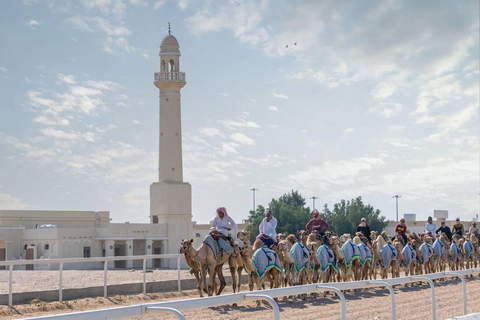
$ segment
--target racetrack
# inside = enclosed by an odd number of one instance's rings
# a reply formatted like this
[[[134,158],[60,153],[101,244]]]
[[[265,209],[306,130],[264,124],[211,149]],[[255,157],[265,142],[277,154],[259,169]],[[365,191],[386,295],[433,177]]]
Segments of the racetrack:
[[[0,307],[0,318],[5,319],[16,319],[28,316],[37,316],[74,311],[97,309],[150,302],[194,298],[199,297],[195,289],[190,291],[128,296],[117,296],[106,298],[89,298],[61,303],[60,302],[44,303],[40,301],[36,301],[31,304],[15,306],[15,310],[22,314],[15,314],[6,306]],[[340,319],[340,299],[328,293],[327,298],[317,297],[319,298],[308,297],[306,301],[299,300],[293,301],[280,299],[279,304],[282,319]],[[347,319],[390,319],[390,297],[387,289],[372,289],[362,292],[346,292],[345,296],[347,300]],[[397,306],[397,319],[431,319],[431,304],[430,287],[424,284],[420,286],[408,287],[403,286],[395,288],[395,295]],[[271,307],[263,305],[258,308],[252,300],[241,303],[238,307],[226,306],[211,308],[185,310],[181,312],[189,319],[270,319],[272,315]],[[435,286],[437,313],[437,319],[444,319],[462,314],[462,289],[460,279],[443,281],[436,281]],[[480,277],[466,279],[467,286],[468,308],[468,313],[480,312]],[[167,314],[150,314],[137,319],[176,319]],[[230,286],[225,293],[231,293]],[[247,289],[244,284],[243,289]]]

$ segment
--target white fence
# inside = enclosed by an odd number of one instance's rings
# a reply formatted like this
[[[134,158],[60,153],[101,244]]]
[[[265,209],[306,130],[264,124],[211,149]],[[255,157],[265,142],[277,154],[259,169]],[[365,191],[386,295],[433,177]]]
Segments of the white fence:
[[[148,255],[126,256],[105,257],[83,258],[50,259],[20,260],[1,261],[0,266],[8,266],[9,272],[8,271],[9,298],[8,305],[11,307],[13,303],[13,272],[14,266],[21,265],[29,265],[38,264],[42,265],[59,264],[59,301],[63,301],[62,293],[63,269],[64,264],[71,263],[85,263],[104,262],[104,297],[107,297],[108,292],[107,288],[108,288],[107,282],[108,262],[115,261],[138,260],[143,260],[143,289],[142,293],[146,294],[146,270],[147,260],[152,259],[177,259],[177,272],[178,290],[181,291],[180,270],[180,260],[185,256],[182,254],[160,254],[158,255]]]
[[[431,290],[431,318],[436,320],[436,311],[435,288],[432,280],[451,277],[457,277],[462,281],[463,303],[463,314],[467,315],[467,296],[466,285],[464,277],[468,275],[476,275],[480,274],[480,268],[473,269],[429,274],[418,276],[412,276],[389,279],[365,281],[342,282],[321,284],[314,284],[257,291],[245,292],[201,298],[179,300],[156,303],[151,303],[131,306],[73,313],[32,318],[28,319],[45,319],[52,320],[56,319],[67,320],[93,320],[116,319],[134,317],[138,317],[148,313],[159,312],[169,312],[175,315],[179,319],[186,319],[181,312],[182,310],[220,306],[241,302],[246,299],[250,299],[254,298],[266,300],[272,305],[273,313],[273,320],[280,319],[280,312],[277,304],[273,298],[310,293],[320,291],[329,291],[336,292],[341,301],[340,306],[340,319],[345,320],[347,311],[345,298],[340,290],[364,289],[371,287],[385,287],[390,291],[391,305],[391,319],[396,320],[396,310],[395,295],[392,286],[396,285],[422,281],[429,283]]]

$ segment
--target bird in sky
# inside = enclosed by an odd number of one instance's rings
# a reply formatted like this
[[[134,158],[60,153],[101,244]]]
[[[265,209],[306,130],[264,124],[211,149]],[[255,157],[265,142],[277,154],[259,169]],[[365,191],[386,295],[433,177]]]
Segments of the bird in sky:
[[[295,42],[294,44],[296,47],[297,43],[297,42]]]
[[[287,43],[286,48],[288,48],[288,44]]]

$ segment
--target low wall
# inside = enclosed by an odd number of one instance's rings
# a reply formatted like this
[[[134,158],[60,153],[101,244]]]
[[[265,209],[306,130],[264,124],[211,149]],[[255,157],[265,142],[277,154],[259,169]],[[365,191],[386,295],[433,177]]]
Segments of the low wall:
[[[59,290],[48,290],[46,291],[23,292],[13,293],[13,304],[28,303],[34,299],[38,299],[42,301],[58,301],[59,297]],[[104,286],[97,286],[95,287],[63,289],[62,293],[64,301],[92,297],[103,297],[104,291]],[[143,290],[143,283],[133,283],[129,284],[125,284],[109,285],[107,289],[109,296],[118,295],[124,295],[141,294]],[[178,290],[178,280],[166,280],[168,281],[147,282],[147,293],[169,292]],[[197,288],[197,284],[196,279],[181,279],[181,286],[182,290],[191,290]],[[8,294],[0,294],[0,305],[8,305]],[[242,282],[244,289],[247,288],[248,279],[248,275],[242,275]],[[231,276],[224,276],[228,286],[232,284]]]

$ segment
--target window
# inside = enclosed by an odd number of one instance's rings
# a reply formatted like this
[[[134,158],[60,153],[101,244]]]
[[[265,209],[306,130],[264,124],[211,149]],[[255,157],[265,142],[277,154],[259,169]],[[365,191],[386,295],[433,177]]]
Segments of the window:
[[[28,245],[26,243],[24,246],[24,250],[27,250]]]
[[[200,233],[196,233],[196,236],[197,238],[200,237]]]
[[[152,220],[153,224],[158,224],[158,216],[156,215],[154,215]]]
[[[83,254],[84,258],[89,258],[91,257],[90,248],[91,247],[85,247],[83,248],[84,256]]]
[[[45,244],[44,249],[45,250],[49,250],[49,244]]]

